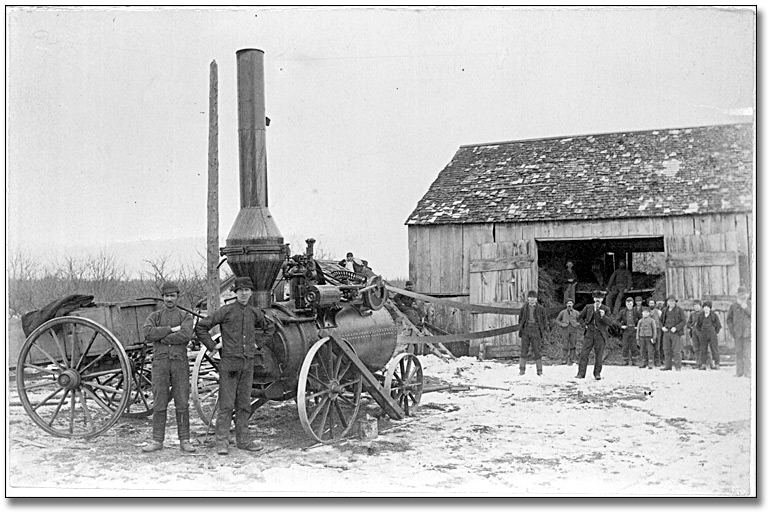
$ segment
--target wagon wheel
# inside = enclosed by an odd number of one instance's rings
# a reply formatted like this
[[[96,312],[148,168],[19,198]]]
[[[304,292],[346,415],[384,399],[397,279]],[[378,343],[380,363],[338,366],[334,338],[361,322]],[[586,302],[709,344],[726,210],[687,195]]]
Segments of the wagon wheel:
[[[219,382],[220,350],[222,346],[219,334],[212,339],[217,343],[215,351],[209,354],[206,348],[202,346],[196,358],[191,376],[192,402],[203,423],[209,425],[213,418],[219,394]],[[251,397],[251,412],[253,413],[261,406],[268,402],[263,398]]]
[[[209,353],[205,346],[202,346],[196,358],[191,376],[191,387],[193,404],[199,416],[204,423],[209,425],[212,420],[217,402],[219,389],[219,383],[220,349],[222,346],[219,341],[219,337],[214,337],[217,343],[216,350],[211,353]]]
[[[362,378],[358,371],[353,367],[352,362],[329,337],[325,337],[314,344],[305,357],[299,375],[297,399],[299,418],[304,431],[315,440],[324,443],[332,443],[344,437],[353,426],[359,409],[362,389]]]
[[[127,355],[129,359],[132,379],[132,391],[131,396],[123,416],[130,418],[144,418],[152,414],[152,352],[143,346],[141,349],[129,351]]]
[[[386,370],[384,382],[384,388],[389,391],[390,396],[395,400],[405,414],[409,416],[415,412],[420,402],[423,388],[423,373],[421,363],[415,355],[408,353],[401,353],[391,360]]]
[[[53,319],[43,324],[32,333],[21,348],[17,369],[17,388],[23,407],[36,424],[52,435],[71,438],[96,436],[108,430],[126,410],[131,397],[132,379],[129,361],[123,347],[110,331],[90,319],[68,316]]]

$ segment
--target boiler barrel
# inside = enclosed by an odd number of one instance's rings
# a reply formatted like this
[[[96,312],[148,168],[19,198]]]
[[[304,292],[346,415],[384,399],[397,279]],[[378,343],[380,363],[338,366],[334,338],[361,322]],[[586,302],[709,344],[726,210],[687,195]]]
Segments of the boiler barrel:
[[[355,307],[346,307],[337,313],[336,320],[338,326],[333,333],[337,338],[347,340],[354,349],[358,357],[370,371],[377,371],[385,367],[394,354],[397,344],[397,328],[391,316],[385,308],[362,316]]]

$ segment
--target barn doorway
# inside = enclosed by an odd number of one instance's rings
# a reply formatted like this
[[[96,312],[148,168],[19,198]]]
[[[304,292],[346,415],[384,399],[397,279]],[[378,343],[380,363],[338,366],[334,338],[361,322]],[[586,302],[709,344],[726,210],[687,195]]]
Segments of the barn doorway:
[[[621,261],[625,262],[633,277],[633,287],[626,295],[642,296],[645,302],[649,297],[658,297],[665,298],[665,246],[664,237],[642,237],[587,238],[577,239],[537,239],[539,283],[540,296],[551,298],[553,305],[563,305],[564,277],[567,261],[573,262],[573,269],[577,276],[575,308],[580,309],[592,301],[592,290],[605,290],[610,277]]]

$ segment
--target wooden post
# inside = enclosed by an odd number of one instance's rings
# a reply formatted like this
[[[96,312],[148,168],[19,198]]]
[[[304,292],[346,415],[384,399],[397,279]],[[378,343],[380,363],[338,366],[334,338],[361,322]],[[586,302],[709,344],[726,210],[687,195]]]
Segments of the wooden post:
[[[219,243],[218,183],[219,164],[218,159],[218,111],[217,94],[218,82],[216,61],[213,60],[210,65],[209,123],[208,172],[207,211],[207,310],[210,314],[220,306],[220,285],[218,265],[219,259],[218,247]]]

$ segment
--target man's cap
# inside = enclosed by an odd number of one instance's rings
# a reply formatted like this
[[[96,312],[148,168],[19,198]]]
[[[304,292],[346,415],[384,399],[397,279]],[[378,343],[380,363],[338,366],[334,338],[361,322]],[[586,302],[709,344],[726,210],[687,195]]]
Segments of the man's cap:
[[[408,279],[405,283],[405,285],[406,287],[414,285],[413,284],[413,282],[409,280]]]
[[[658,298],[657,300],[656,298],[656,303],[663,303],[666,301],[660,298]]]
[[[248,277],[237,277],[234,284],[232,288],[233,291],[238,291],[236,290],[246,288],[249,289],[254,290],[254,286],[252,280]]]
[[[624,262],[620,262],[618,267],[621,268],[626,268],[626,263]]]
[[[712,308],[712,301],[708,300],[707,300],[702,303],[703,308],[704,307],[707,306],[711,308]]]
[[[346,257],[352,256],[350,257],[353,257],[354,256],[352,252],[347,252]]]
[[[534,291],[532,290],[527,293],[527,297],[529,298],[534,297],[532,298],[537,298],[537,293]]]
[[[636,296],[635,299],[635,301],[640,301],[638,300],[642,301],[643,300],[642,296]]]
[[[746,286],[741,286],[739,288],[738,286],[737,294],[748,294],[749,292]]]
[[[676,302],[678,301],[675,296],[671,294],[667,298],[668,301],[672,299],[672,300]]]
[[[161,293],[162,295],[174,293],[180,293],[180,288],[175,283],[171,282],[165,282],[161,287]]]
[[[625,301],[628,302],[632,302],[634,301],[632,297],[627,297]]]
[[[696,298],[693,302],[693,304],[702,305],[702,304],[701,300],[697,299]]]
[[[604,293],[603,292],[599,290],[595,290],[592,294],[593,298],[602,298],[604,297]]]
[[[565,304],[568,304],[570,301],[570,303],[574,303],[574,300],[570,299],[567,299],[565,302]]]
[[[648,306],[644,306],[642,309],[643,312],[649,312],[651,311],[649,307]]]

